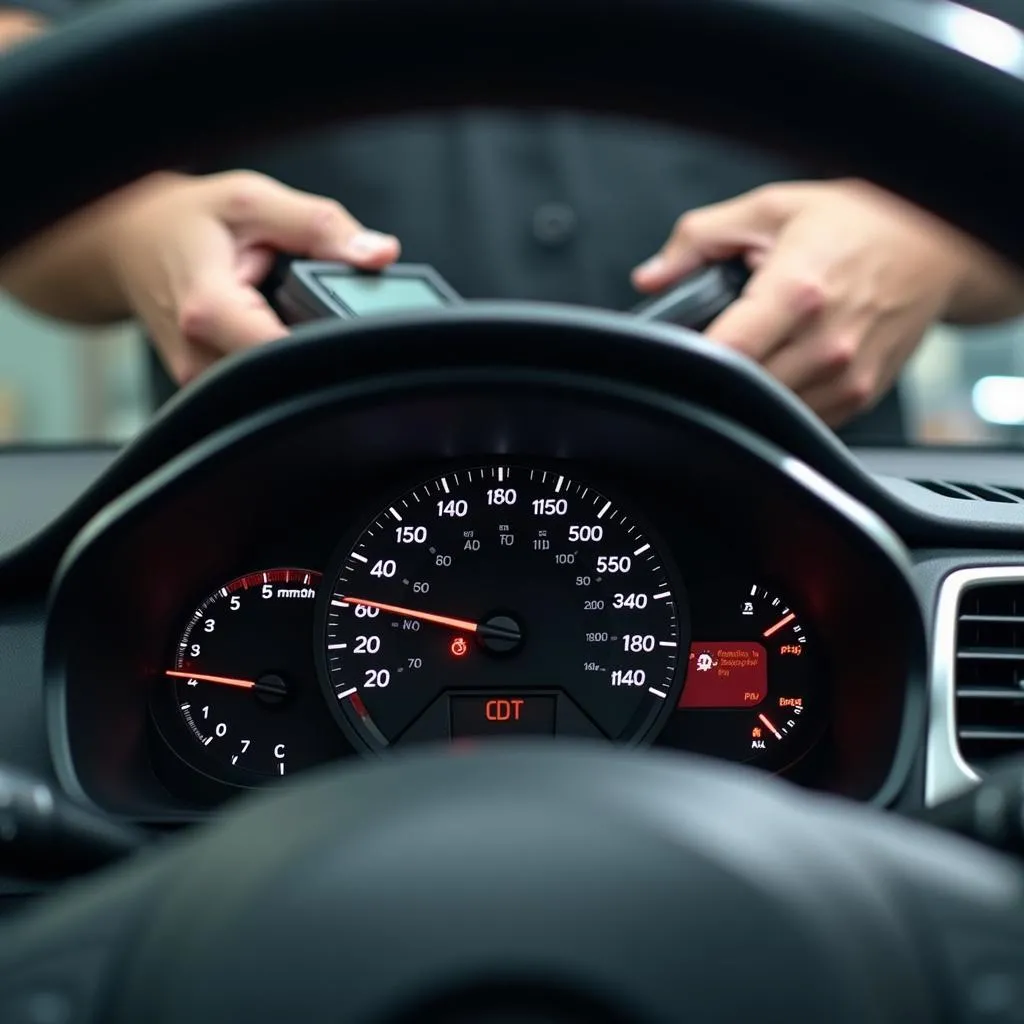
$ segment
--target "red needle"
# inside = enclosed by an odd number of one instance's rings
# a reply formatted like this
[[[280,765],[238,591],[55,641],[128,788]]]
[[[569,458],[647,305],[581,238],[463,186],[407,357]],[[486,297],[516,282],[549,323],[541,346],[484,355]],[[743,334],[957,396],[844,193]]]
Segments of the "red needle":
[[[188,679],[248,689],[257,687],[255,681],[236,678],[185,672],[173,670],[166,670],[165,675],[170,677]]]
[[[474,633],[479,630],[479,625],[473,622],[456,618],[374,601],[346,595],[343,599],[345,603],[364,606],[378,609],[382,611],[422,620]]]
[[[768,637],[772,635],[780,629],[796,618],[795,613],[790,613],[774,625],[763,632],[763,637]]]

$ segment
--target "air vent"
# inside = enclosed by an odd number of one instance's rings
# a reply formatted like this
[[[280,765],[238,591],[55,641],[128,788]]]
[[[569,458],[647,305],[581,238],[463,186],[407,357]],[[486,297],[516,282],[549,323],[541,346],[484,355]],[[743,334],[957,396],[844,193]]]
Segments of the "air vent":
[[[1009,486],[966,483],[936,480],[913,480],[919,486],[944,497],[962,500],[1024,504],[1024,489]]]
[[[980,774],[994,760],[1024,751],[1024,581],[1009,583],[986,583],[967,588],[961,596],[957,619],[955,684],[957,735],[962,756]]]

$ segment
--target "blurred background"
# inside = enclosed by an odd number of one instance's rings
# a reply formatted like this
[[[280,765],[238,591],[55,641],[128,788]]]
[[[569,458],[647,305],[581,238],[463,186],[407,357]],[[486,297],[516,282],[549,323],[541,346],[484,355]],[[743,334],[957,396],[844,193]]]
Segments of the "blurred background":
[[[0,444],[60,444],[86,442],[123,442],[135,434],[147,420],[151,409],[144,343],[132,324],[96,331],[73,330],[29,314],[0,296]],[[995,327],[965,330],[942,326],[934,329],[913,360],[904,376],[904,390],[913,438],[917,444],[1024,445],[1024,320]]]

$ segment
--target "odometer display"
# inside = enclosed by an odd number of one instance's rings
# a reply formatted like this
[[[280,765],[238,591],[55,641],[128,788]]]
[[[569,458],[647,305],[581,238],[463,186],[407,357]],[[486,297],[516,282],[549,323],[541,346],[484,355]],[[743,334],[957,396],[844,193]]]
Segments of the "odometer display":
[[[677,701],[689,640],[682,589],[657,542],[614,499],[553,469],[490,465],[449,472],[394,498],[342,553],[326,598],[323,631],[325,677],[332,705],[350,734],[367,749],[378,751],[398,743],[529,735],[574,735],[634,744],[648,738]]]

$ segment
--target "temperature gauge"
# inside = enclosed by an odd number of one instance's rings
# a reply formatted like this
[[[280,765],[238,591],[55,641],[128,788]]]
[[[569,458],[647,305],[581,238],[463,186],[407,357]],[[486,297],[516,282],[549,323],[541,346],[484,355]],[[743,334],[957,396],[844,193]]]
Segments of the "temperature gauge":
[[[813,643],[799,611],[774,591],[757,583],[732,591],[730,596],[694,611],[694,639],[690,647],[684,684],[666,740],[690,750],[737,761],[759,761],[767,767],[783,768],[804,754],[818,736],[821,700],[817,688],[820,671]]]

